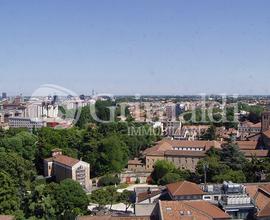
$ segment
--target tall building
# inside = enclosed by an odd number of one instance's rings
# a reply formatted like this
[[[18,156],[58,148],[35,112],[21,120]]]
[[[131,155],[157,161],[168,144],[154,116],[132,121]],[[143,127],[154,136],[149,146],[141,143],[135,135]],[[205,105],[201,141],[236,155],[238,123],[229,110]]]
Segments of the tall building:
[[[262,132],[264,132],[270,129],[270,111],[266,112],[263,112],[262,115]]]
[[[7,94],[8,93],[4,92],[2,94],[2,99],[6,99],[7,98]]]
[[[59,182],[65,179],[72,179],[80,183],[80,184],[85,190],[89,191],[91,190],[90,169],[90,164],[80,160],[70,157],[63,155],[62,154],[62,150],[60,149],[54,149],[52,152],[52,157],[44,160],[44,175],[47,177],[54,177],[57,182]]]

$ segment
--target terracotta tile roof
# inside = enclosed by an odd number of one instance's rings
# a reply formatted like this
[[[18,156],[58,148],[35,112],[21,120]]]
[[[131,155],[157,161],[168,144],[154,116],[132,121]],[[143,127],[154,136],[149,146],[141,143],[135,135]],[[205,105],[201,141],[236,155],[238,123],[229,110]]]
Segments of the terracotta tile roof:
[[[264,132],[263,133],[266,137],[270,138],[270,129]]]
[[[270,184],[268,183],[259,183],[257,184],[249,184],[245,185],[247,193],[248,193],[251,198],[253,198],[254,201],[258,211],[257,214],[258,217],[269,217],[270,219]]]
[[[70,157],[69,157],[65,155],[58,155],[52,158],[53,160],[53,162],[55,162],[71,167],[78,163],[79,161],[80,160]]]
[[[144,153],[144,155],[160,155],[160,156],[164,155],[164,152],[168,151],[173,150],[174,147],[185,147],[198,148],[202,148],[205,150],[207,150],[211,148],[211,147],[220,148],[221,148],[221,146],[220,142],[214,141],[195,141],[179,140],[175,140],[163,139],[154,146],[145,150]]]
[[[159,207],[162,219],[165,220],[204,220],[225,219],[231,219],[231,217],[220,209],[213,205],[205,201],[160,201],[159,203]]]
[[[136,216],[81,216],[76,218],[79,220],[151,220],[151,217],[149,216],[138,216],[140,217]]]
[[[14,216],[8,215],[0,215],[0,220],[13,220],[16,218]]]
[[[255,150],[257,147],[258,142],[256,141],[236,141],[237,145],[238,145],[240,150]]]
[[[264,192],[269,194],[270,197],[270,184],[263,184],[265,185],[260,185],[259,188],[260,190],[264,191]]]
[[[157,191],[151,191],[151,193],[145,192],[139,193],[138,196],[138,202],[141,202],[156,196],[162,193],[161,192],[160,190],[155,190]]]
[[[111,216],[110,215],[108,216],[80,216],[76,218],[79,220],[111,220]]]
[[[243,152],[246,158],[247,157],[254,157],[252,156],[261,157],[267,157],[269,154],[269,150],[241,150],[241,152]]]
[[[171,144],[166,141],[161,141],[157,143],[158,144],[154,146],[145,150],[144,153],[146,155],[163,155],[166,150],[171,150],[172,148]]]
[[[187,181],[181,181],[183,182],[178,182],[170,184],[167,185],[168,192],[173,196],[178,196],[195,195],[205,195],[205,194],[199,186],[194,183]]]
[[[201,157],[199,158],[205,157],[205,151],[196,151],[188,150],[190,151],[176,150],[171,150],[167,151],[163,154],[166,156],[186,156],[197,157]]]
[[[263,209],[258,212],[257,216],[260,217],[269,217],[270,219],[270,203],[269,201],[267,205],[266,203],[266,205]]]
[[[254,198],[258,190],[258,185],[256,184],[252,184],[254,185],[245,185],[246,191],[248,195],[252,198]]]
[[[140,161],[135,159],[134,160],[130,160],[128,161],[128,165],[142,165],[144,164]]]

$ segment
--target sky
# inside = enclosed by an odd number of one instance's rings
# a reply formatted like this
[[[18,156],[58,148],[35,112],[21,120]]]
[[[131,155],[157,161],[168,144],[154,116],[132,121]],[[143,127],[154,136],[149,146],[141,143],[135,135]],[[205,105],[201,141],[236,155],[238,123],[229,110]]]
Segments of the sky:
[[[261,94],[270,95],[269,77],[270,71],[270,0],[132,0],[46,0],[42,1],[32,0],[0,0],[0,92],[4,91],[11,95],[21,94],[30,95],[44,84],[52,84],[66,88],[78,94],[90,94],[93,89],[100,93],[111,93],[117,95],[132,95],[136,94],[149,95],[187,95],[204,93],[209,94]]]

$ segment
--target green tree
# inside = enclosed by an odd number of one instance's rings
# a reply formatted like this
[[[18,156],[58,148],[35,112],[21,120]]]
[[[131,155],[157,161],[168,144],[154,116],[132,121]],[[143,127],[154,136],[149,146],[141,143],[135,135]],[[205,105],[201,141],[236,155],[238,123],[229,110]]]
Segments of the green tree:
[[[124,190],[119,196],[119,201],[125,204],[126,206],[126,213],[128,209],[133,203],[133,200],[132,195],[133,197],[133,192],[126,190]]]
[[[108,190],[105,189],[107,188],[102,188],[97,190],[96,190],[92,192],[89,198],[90,202],[97,204],[98,204],[98,206],[99,210],[103,209],[106,205],[110,204],[111,198],[111,196]]]
[[[57,213],[58,215],[67,213],[82,214],[86,213],[88,204],[88,198],[86,194],[79,183],[70,179],[66,179],[61,182],[60,183],[56,188],[54,193],[55,193],[54,199],[56,200]]]
[[[118,172],[122,170],[126,165],[128,160],[128,149],[126,145],[120,138],[115,135],[113,135],[103,139],[99,145],[99,146],[98,150],[100,154],[100,159],[99,157],[98,163],[101,173],[114,172]]]
[[[159,160],[155,163],[154,168],[154,169],[151,175],[152,178],[154,183],[158,183],[159,180],[163,178],[166,174],[170,173],[174,173],[176,169],[175,165],[171,162],[166,160]]]
[[[230,170],[228,170],[224,173],[222,173],[213,177],[214,182],[222,183],[224,181],[231,181],[235,183],[244,183],[246,182],[246,178],[245,175],[242,170],[237,170],[239,171],[228,169]]]
[[[176,182],[184,180],[182,176],[180,174],[176,173],[168,173],[164,175],[158,182],[159,185],[165,185]]]
[[[20,199],[18,190],[12,179],[8,174],[2,171],[0,173],[0,213],[3,214],[13,214],[20,209],[20,204],[21,200]]]
[[[235,170],[240,170],[244,169],[246,162],[247,162],[244,155],[239,149],[238,145],[230,142],[223,145],[222,148],[220,156],[221,157],[221,161],[232,169]]]
[[[35,186],[33,190],[32,189],[30,197],[28,204],[28,210],[30,211],[26,212],[31,216],[36,216],[34,217],[39,218],[52,219],[56,217],[56,212],[55,208],[57,204],[53,197],[53,195],[50,191],[46,189],[46,184],[40,184],[36,186]]]

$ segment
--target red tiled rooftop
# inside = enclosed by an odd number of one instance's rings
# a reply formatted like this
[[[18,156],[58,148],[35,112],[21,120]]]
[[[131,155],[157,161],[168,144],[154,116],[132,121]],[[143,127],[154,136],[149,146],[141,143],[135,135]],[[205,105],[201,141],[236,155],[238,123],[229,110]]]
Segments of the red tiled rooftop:
[[[230,219],[231,217],[220,209],[213,205],[205,201],[160,201],[159,204],[160,211],[163,218],[161,219],[166,220],[192,220],[190,219],[199,220],[203,220],[224,219]]]
[[[196,195],[203,195],[205,194],[202,190],[197,184],[187,181],[181,181],[183,182],[178,182],[169,184],[168,183],[167,188],[170,194],[174,196],[179,196]]]
[[[79,160],[68,156],[62,155],[58,155],[54,157],[52,157],[52,159],[53,161],[67,166],[71,167],[78,163],[79,161]]]
[[[241,152],[243,152],[246,158],[247,157],[255,157],[253,156],[260,157],[267,157],[269,154],[269,150],[241,150]]]

